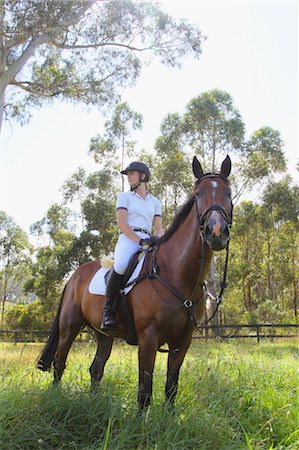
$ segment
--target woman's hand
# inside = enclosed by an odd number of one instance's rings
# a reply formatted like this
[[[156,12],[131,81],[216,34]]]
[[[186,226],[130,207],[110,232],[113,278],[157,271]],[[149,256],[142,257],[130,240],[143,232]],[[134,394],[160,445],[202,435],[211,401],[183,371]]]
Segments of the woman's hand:
[[[140,239],[139,244],[139,245],[145,249],[155,246],[159,240],[159,236],[156,236],[154,235],[149,238]]]

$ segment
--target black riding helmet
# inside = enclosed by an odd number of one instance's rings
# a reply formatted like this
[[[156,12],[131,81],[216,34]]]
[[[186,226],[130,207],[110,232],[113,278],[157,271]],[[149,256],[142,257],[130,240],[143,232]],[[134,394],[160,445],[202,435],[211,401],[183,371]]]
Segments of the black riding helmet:
[[[146,177],[141,181],[146,182],[148,182],[150,178],[150,171],[148,167],[145,163],[137,161],[133,161],[135,162],[131,162],[125,169],[121,171],[121,174],[126,174],[126,176],[129,171],[138,171],[142,173],[145,173]]]

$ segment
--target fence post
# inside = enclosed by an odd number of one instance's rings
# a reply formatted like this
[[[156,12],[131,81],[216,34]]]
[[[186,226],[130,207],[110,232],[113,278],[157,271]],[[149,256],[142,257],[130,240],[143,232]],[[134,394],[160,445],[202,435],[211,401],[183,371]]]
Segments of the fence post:
[[[259,344],[260,340],[259,327],[257,324],[256,328],[257,334],[257,340]]]

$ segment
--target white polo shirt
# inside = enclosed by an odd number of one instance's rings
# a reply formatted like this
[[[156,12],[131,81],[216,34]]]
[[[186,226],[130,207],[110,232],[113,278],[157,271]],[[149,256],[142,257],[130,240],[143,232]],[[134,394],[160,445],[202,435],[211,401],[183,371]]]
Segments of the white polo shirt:
[[[151,194],[147,193],[145,200],[138,194],[134,191],[130,191],[128,192],[123,192],[118,195],[116,206],[117,209],[126,209],[128,214],[127,215],[127,222],[129,226],[133,227],[137,227],[144,228],[151,232],[152,230],[153,220],[155,216],[162,216],[162,211],[161,202],[155,197]]]

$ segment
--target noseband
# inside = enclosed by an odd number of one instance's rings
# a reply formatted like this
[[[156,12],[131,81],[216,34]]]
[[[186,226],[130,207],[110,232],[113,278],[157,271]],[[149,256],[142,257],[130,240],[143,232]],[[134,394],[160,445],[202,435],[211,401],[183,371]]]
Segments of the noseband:
[[[217,211],[220,212],[225,221],[228,228],[230,228],[232,224],[232,217],[233,205],[231,205],[231,210],[229,215],[222,205],[218,204],[213,204],[206,208],[202,213],[199,211],[197,199],[199,195],[199,191],[194,195],[194,199],[196,210],[196,215],[202,236],[204,237],[205,223],[209,214],[213,211]],[[210,174],[202,177],[199,181],[200,183],[203,179],[212,178],[219,178],[223,179],[220,175],[216,174]]]

